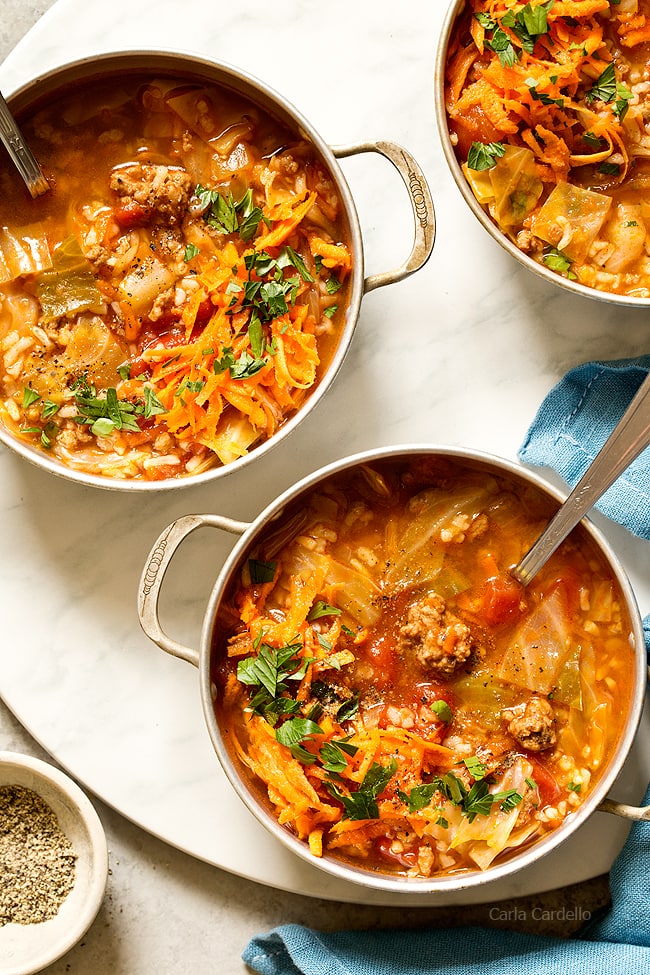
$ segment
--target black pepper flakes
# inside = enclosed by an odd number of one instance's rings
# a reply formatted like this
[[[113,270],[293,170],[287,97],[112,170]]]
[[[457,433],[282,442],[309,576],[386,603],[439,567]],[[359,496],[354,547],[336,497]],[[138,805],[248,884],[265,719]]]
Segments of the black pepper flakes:
[[[40,923],[55,917],[64,901],[74,886],[76,854],[70,842],[61,830],[55,814],[49,805],[34,791],[18,785],[0,786],[0,926],[13,922],[20,924]]]

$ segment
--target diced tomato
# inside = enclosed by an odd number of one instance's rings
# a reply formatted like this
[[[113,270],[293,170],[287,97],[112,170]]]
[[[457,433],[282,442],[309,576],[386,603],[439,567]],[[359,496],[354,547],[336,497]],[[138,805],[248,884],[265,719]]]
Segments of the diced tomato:
[[[574,568],[564,564],[557,573],[553,584],[548,588],[547,592],[550,593],[557,587],[564,595],[566,602],[567,615],[573,619],[579,609],[580,603],[581,579],[579,574]]]
[[[499,142],[502,138],[502,134],[490,121],[480,104],[469,107],[462,117],[454,118],[451,125],[458,139],[457,152],[461,160],[466,160],[472,143],[476,141],[486,144],[492,142]]]
[[[400,852],[396,852],[391,849],[393,840],[387,837],[382,837],[375,842],[375,848],[377,853],[383,858],[394,863],[398,863],[402,866],[409,869],[417,865],[417,851]]]
[[[480,588],[468,590],[458,597],[458,605],[479,617],[482,622],[489,626],[499,626],[512,621],[522,614],[526,607],[525,594],[520,584],[510,576],[500,574],[488,579]]]
[[[527,760],[532,764],[533,768],[532,778],[537,785],[540,797],[541,806],[552,805],[559,799],[562,791],[557,781],[552,773],[541,759],[529,753],[526,753]]]
[[[364,646],[364,654],[373,667],[373,683],[379,687],[385,687],[393,682],[395,671],[395,647],[391,638],[385,634]]]
[[[487,624],[496,626],[510,621],[515,617],[521,614],[525,602],[521,586],[515,579],[508,576],[501,575],[487,580],[483,588],[483,602],[481,615]]]
[[[127,230],[137,226],[141,226],[149,222],[152,212],[150,208],[142,205],[134,200],[127,200],[113,211],[113,215],[115,220],[122,229]]]

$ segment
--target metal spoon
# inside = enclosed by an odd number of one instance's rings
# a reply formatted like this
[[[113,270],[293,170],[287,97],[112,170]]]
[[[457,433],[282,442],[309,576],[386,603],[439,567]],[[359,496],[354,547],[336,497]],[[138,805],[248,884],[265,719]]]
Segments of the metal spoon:
[[[650,372],[643,382],[620,420],[590,465],[535,543],[512,571],[512,575],[524,586],[528,584],[581,519],[618,477],[650,443]]]
[[[27,186],[32,197],[36,198],[48,192],[50,187],[35,157],[26,142],[2,94],[0,92],[0,137]]]

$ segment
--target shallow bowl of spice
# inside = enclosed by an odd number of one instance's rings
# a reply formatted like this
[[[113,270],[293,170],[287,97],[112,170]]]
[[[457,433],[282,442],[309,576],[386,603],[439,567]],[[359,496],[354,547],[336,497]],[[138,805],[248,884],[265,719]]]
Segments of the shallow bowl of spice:
[[[108,872],[108,854],[104,831],[93,805],[80,788],[64,773],[39,759],[12,752],[0,752],[0,975],[27,975],[38,972],[64,955],[81,939],[94,920],[103,900]]]

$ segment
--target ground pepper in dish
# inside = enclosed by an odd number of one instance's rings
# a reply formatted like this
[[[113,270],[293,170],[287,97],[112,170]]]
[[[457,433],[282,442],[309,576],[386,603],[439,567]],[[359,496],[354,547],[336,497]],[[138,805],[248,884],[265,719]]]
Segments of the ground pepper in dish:
[[[36,200],[27,199],[12,165],[0,166],[0,419],[11,432],[76,471],[113,478],[152,481],[182,477],[236,461],[270,438],[300,408],[330,363],[344,324],[352,262],[344,211],[331,175],[310,144],[264,109],[220,86],[186,78],[122,74],[66,90],[19,121],[50,182],[50,192]]]
[[[41,923],[55,917],[64,901],[74,886],[76,854],[69,840],[60,829],[56,816],[50,806],[34,791],[17,785],[0,786],[0,926],[10,923],[27,924]]]
[[[600,291],[650,298],[650,57],[650,0],[529,0],[469,0],[452,28],[445,69],[445,98],[451,140],[473,194],[500,230],[532,259],[563,276]]]

